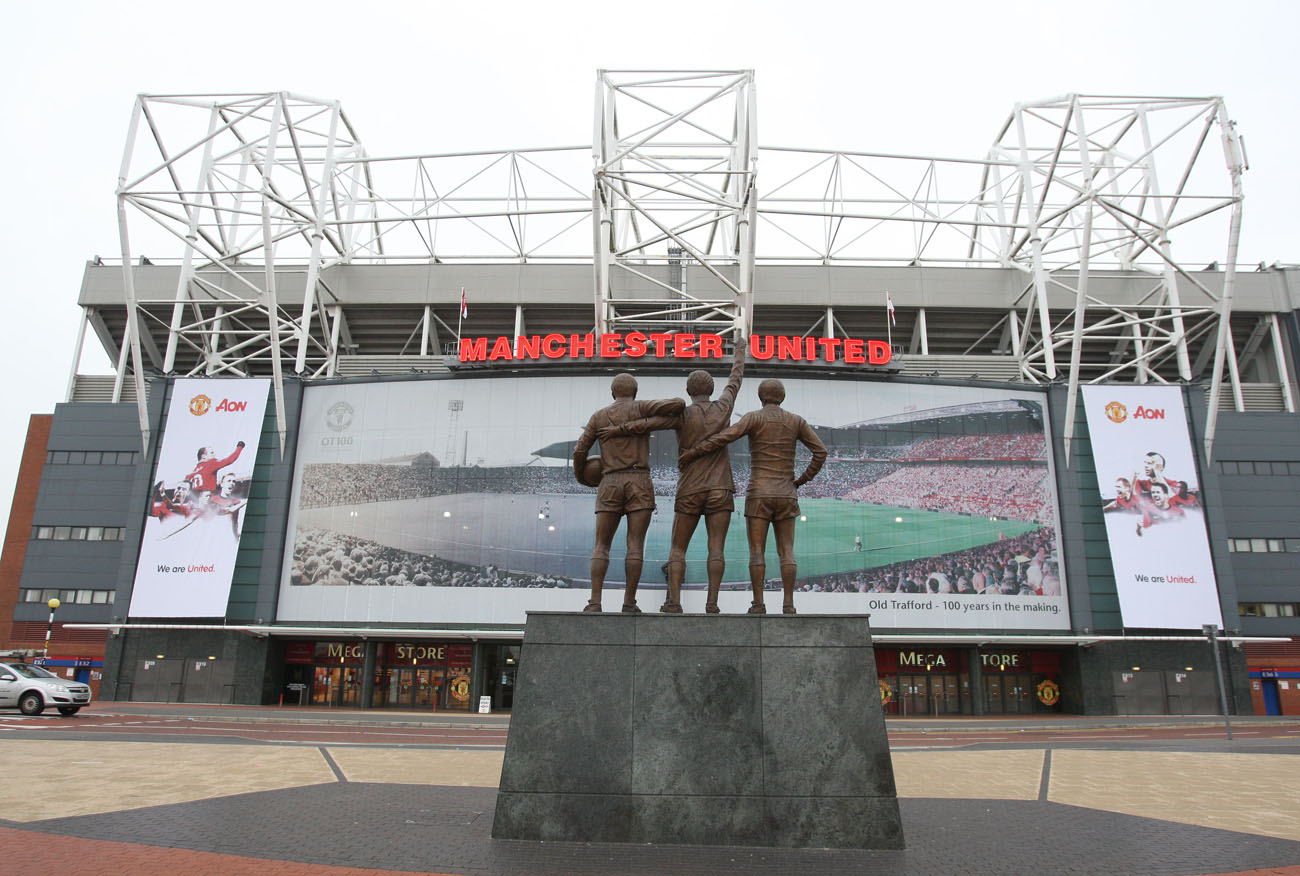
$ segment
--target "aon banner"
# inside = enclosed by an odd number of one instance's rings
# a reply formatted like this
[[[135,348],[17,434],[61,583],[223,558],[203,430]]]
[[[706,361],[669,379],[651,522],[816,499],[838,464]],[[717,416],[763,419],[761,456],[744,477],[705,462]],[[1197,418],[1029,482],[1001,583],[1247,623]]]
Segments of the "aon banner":
[[[269,379],[176,380],[154,474],[129,611],[130,617],[220,617],[225,615],[270,383]]]
[[[1123,622],[1126,627],[1196,629],[1207,623],[1223,624],[1205,523],[1203,499],[1188,431],[1181,390],[1176,387],[1085,386],[1083,395]]]

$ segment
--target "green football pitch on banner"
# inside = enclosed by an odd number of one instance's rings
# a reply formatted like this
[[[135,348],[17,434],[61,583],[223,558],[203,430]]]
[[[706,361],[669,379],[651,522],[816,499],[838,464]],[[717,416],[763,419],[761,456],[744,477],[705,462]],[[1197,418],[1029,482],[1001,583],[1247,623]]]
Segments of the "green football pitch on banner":
[[[796,521],[796,549],[800,579],[836,573],[846,573],[978,547],[1040,529],[1038,523],[899,508],[832,499],[800,499],[804,520]],[[726,543],[727,580],[733,580],[749,565],[742,497],[738,496]],[[671,500],[660,500],[660,516],[668,521],[651,527],[647,539],[645,557],[667,557],[671,532]],[[702,518],[687,553],[687,581],[703,580],[707,550],[704,523]],[[780,571],[770,530],[767,548],[768,577],[777,577]],[[858,551],[855,537],[861,536],[862,549]]]

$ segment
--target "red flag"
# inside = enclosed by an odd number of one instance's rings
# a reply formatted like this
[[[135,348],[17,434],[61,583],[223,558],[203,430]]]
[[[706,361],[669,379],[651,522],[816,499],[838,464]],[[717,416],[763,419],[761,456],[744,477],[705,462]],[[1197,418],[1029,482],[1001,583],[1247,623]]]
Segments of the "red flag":
[[[896,325],[895,311],[895,307],[892,301],[892,298],[887,291],[887,309],[890,322],[891,325]]]
[[[465,288],[462,286],[460,301],[460,318],[465,320],[468,316],[467,297]]]

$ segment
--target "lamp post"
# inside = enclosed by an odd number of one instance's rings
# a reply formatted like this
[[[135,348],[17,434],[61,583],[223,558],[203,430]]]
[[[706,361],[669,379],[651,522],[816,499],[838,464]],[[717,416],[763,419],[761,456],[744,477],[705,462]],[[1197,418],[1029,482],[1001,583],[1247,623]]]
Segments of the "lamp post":
[[[1217,639],[1219,630],[1218,625],[1212,624],[1203,625],[1203,630],[1212,647],[1213,651],[1220,698],[1224,717],[1226,736],[1228,740],[1233,740],[1226,689],[1219,648]]]
[[[61,605],[59,598],[51,598],[47,603],[50,610],[47,626],[44,648],[43,657],[48,659],[49,653],[49,646],[55,612]]]

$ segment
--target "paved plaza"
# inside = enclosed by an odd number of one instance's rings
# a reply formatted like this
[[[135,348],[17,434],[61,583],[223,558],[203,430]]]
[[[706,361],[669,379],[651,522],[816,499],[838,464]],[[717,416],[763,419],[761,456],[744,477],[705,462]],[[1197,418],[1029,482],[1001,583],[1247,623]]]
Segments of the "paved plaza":
[[[10,723],[0,740],[5,777],[0,810],[0,873],[19,874],[79,873],[196,874],[216,873],[303,874],[402,872],[453,874],[894,874],[1188,874],[1262,872],[1300,876],[1300,756],[1300,726],[1247,745],[1215,740],[1212,726],[1193,743],[1123,748],[1088,741],[1096,731],[1080,728],[1078,745],[960,745],[960,734],[985,725],[973,723],[943,735],[958,746],[895,743],[893,756],[908,849],[878,852],[497,841],[489,836],[503,753],[499,745],[312,744],[311,737],[343,724],[304,722],[299,742],[147,741],[22,732],[37,725]]]

